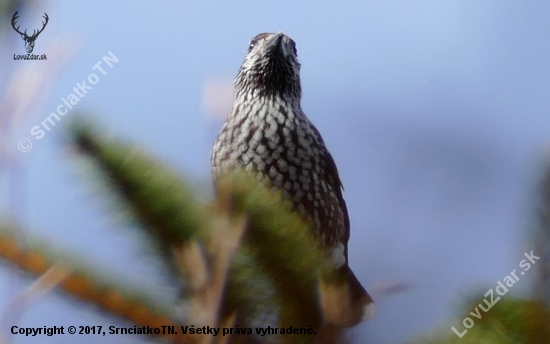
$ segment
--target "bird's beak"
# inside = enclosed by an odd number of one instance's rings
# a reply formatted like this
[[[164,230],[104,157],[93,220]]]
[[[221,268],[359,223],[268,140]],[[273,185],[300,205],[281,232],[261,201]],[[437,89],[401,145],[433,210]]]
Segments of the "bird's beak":
[[[284,40],[284,35],[281,31],[272,37],[266,45],[266,50],[271,53],[275,55],[280,54],[282,54],[284,58],[288,57],[289,53],[288,49]]]

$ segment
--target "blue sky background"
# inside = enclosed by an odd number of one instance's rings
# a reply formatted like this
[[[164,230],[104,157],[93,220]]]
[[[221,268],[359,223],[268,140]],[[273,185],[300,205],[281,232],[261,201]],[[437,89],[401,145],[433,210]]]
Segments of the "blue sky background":
[[[57,75],[45,81],[39,92],[45,98],[15,122],[6,138],[18,165],[17,185],[0,169],[0,205],[15,212],[17,219],[35,235],[69,249],[125,279],[144,285],[169,298],[171,291],[138,237],[116,218],[64,146],[62,125],[56,126],[40,140],[33,139],[28,130],[43,121],[110,50],[119,60],[61,121],[84,110],[114,134],[138,143],[209,190],[209,150],[222,121],[205,115],[204,92],[207,79],[233,79],[242,61],[250,39],[259,32],[282,31],[295,39],[302,67],[303,109],[320,130],[339,167],[352,222],[350,264],[377,301],[378,317],[351,331],[359,343],[399,343],[438,326],[460,326],[460,300],[475,288],[485,291],[517,267],[525,251],[533,249],[530,239],[532,192],[545,148],[550,140],[550,20],[550,1],[405,1],[211,1],[98,1],[36,1],[19,18],[23,27],[39,27],[43,11],[51,19],[35,45],[35,54],[44,53],[53,44],[67,44],[66,52],[60,48],[45,61],[13,61],[13,54],[24,54],[24,43],[7,21],[0,22],[0,97],[16,71],[25,66],[50,71],[61,68]],[[22,326],[121,324],[53,293],[32,304],[22,319]],[[0,271],[0,310],[31,281],[2,267]],[[78,342],[129,343],[146,339],[131,336],[95,338],[79,337]],[[14,343],[73,343],[75,338],[67,337],[15,338]],[[380,291],[393,282],[413,285],[407,292],[386,297]],[[32,140],[33,149],[21,154],[15,146],[22,136]],[[513,292],[529,291],[528,273]],[[64,66],[60,61],[78,49],[70,63]],[[15,207],[9,193],[17,190]]]

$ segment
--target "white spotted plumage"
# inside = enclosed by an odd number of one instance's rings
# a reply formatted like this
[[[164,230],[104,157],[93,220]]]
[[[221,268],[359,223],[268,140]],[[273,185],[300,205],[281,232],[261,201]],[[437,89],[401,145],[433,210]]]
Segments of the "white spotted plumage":
[[[264,33],[255,36],[235,81],[235,99],[233,109],[225,122],[212,150],[211,159],[212,171],[214,179],[234,169],[244,169],[255,174],[257,180],[267,180],[272,187],[281,190],[283,198],[292,201],[295,210],[313,222],[315,232],[336,272],[347,278],[347,283],[342,289],[348,296],[347,301],[340,306],[349,311],[347,317],[337,316],[330,320],[345,326],[352,326],[373,315],[374,310],[371,298],[348,266],[347,248],[350,224],[346,206],[342,193],[342,186],[334,160],[328,151],[318,131],[301,109],[301,88],[299,74],[300,65],[298,61],[294,40],[283,34]]]
[[[333,160],[317,130],[303,112],[300,104],[301,96],[299,69],[294,42],[287,36],[279,34],[281,51],[280,57],[266,50],[267,42],[274,39],[277,34],[261,34],[256,37],[251,50],[247,55],[235,82],[235,103],[213,147],[211,159],[214,178],[237,167],[243,167],[246,171],[255,173],[258,180],[268,179],[274,187],[283,190],[283,196],[293,202],[297,210],[301,209],[305,216],[311,219],[315,225],[317,234],[325,248],[342,247],[346,249],[340,250],[342,257],[334,258],[334,253],[329,256],[341,265],[347,262],[347,244],[349,236],[349,223],[346,206],[342,196],[341,183]]]

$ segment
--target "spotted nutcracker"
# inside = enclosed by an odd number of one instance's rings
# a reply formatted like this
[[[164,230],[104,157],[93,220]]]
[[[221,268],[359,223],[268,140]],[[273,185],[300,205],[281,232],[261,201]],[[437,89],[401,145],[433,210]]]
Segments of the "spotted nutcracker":
[[[352,326],[372,316],[374,312],[373,301],[348,266],[348,242],[350,235],[350,224],[346,205],[342,193],[342,185],[334,160],[326,147],[320,134],[301,108],[300,64],[297,59],[296,42],[282,33],[260,33],[252,39],[247,54],[235,80],[235,96],[232,111],[225,121],[211,152],[212,175],[215,181],[223,174],[235,169],[245,169],[282,192],[284,199],[291,200],[294,208],[312,222],[316,237],[320,240],[322,247],[327,250],[330,261],[345,282],[336,286],[321,282],[322,305],[328,321],[345,326]],[[322,293],[328,290],[328,296]]]

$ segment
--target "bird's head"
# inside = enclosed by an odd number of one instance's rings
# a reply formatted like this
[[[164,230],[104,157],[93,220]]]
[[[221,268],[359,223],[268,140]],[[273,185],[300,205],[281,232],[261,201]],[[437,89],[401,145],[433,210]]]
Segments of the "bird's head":
[[[235,87],[238,94],[249,96],[271,97],[275,96],[300,98],[301,94],[300,77],[299,78],[300,66],[297,57],[296,43],[288,36],[280,32],[278,33],[262,33],[257,35],[251,40],[246,57],[240,69],[235,82]]]

